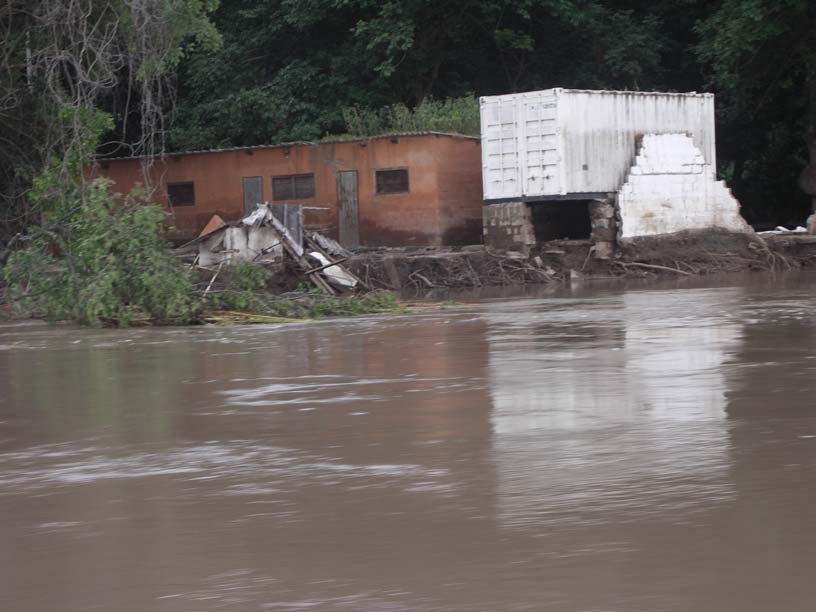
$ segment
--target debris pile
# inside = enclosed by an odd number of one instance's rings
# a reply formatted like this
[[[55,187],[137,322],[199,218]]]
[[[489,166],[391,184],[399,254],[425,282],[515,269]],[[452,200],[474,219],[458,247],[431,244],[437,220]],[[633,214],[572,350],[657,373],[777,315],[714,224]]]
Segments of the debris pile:
[[[227,223],[215,215],[196,239],[178,248],[175,253],[182,258],[192,258],[193,267],[213,273],[204,294],[209,293],[223,266],[228,263],[247,262],[259,264],[284,264],[286,258],[295,263],[303,277],[323,293],[331,296],[369,287],[341,264],[351,255],[335,241],[316,232],[304,232],[302,208],[298,205],[272,205],[265,203],[257,205],[254,211],[237,222]]]

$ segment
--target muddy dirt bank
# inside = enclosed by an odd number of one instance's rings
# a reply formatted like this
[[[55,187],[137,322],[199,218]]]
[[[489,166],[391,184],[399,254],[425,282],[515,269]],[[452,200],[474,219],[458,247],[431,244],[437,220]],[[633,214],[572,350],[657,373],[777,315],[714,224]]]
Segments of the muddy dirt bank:
[[[635,239],[622,245],[615,257],[610,259],[595,259],[590,240],[552,241],[541,244],[525,253],[492,251],[480,246],[463,247],[459,249],[430,248],[422,249],[386,249],[357,253],[344,264],[373,288],[404,291],[440,288],[466,288],[563,282],[574,277],[617,277],[684,276],[746,271],[777,271],[816,266],[816,236],[774,236],[764,239],[754,235],[738,234],[722,231],[701,232],[683,232],[676,235]]]
[[[490,250],[480,245],[452,248],[389,248],[360,250],[344,260],[344,265],[366,283],[363,293],[387,290],[409,295],[436,289],[472,289],[564,284],[573,279],[642,279],[697,276],[752,271],[777,272],[816,267],[816,236],[798,235],[779,235],[764,237],[720,231],[705,231],[636,239],[621,245],[613,259],[596,259],[590,240],[547,241],[524,253]],[[261,294],[277,299],[314,300],[313,290],[294,261],[285,260],[281,263],[266,266],[271,273]],[[209,287],[213,294],[224,290],[228,274],[214,275],[211,269],[197,269],[198,285]],[[0,320],[13,318],[12,309],[1,299],[4,287],[0,286]]]

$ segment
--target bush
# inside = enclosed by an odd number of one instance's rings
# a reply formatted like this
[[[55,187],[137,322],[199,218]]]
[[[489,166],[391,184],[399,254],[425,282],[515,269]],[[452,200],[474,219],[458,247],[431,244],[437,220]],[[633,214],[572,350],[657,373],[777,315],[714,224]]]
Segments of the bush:
[[[106,180],[98,179],[74,190],[63,190],[62,194],[71,193],[76,199],[72,202],[62,202],[53,215],[59,221],[33,231],[27,247],[12,254],[2,272],[3,278],[8,285],[6,298],[19,312],[52,320],[72,320],[85,325],[126,325],[145,320],[160,324],[184,324],[195,320],[200,307],[194,296],[191,275],[176,262],[163,238],[165,214],[160,207],[146,204],[138,192],[127,196],[122,203],[115,203]],[[46,185],[52,187],[46,175],[40,183],[43,193],[47,193]]]
[[[372,136],[395,132],[436,131],[478,136],[480,132],[480,116],[478,98],[471,96],[452,98],[439,101],[428,98],[412,109],[401,103],[379,109],[367,109],[359,107],[350,107],[343,109],[343,116],[348,134],[354,136]]]
[[[219,278],[223,284],[223,289],[208,294],[207,306],[216,309],[261,313],[266,312],[268,296],[264,290],[271,273],[263,266],[240,260],[228,264],[219,274]]]

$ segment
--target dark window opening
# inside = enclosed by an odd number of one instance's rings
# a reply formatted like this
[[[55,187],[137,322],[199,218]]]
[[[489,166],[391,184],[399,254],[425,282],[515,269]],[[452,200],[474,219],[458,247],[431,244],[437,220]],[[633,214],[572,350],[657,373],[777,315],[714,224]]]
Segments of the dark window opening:
[[[187,206],[195,206],[195,201],[194,182],[185,182],[183,183],[172,183],[167,185],[167,196],[169,204],[174,207]]]
[[[591,222],[589,212],[589,202],[584,200],[568,200],[566,201],[540,202],[531,203],[531,214],[536,240],[540,242],[551,240],[568,239],[576,240],[589,239],[591,234]]]
[[[272,184],[273,200],[278,201],[306,199],[315,198],[315,178],[314,174],[300,174],[298,175],[278,176],[272,177]]]
[[[377,170],[375,173],[376,195],[382,195],[404,193],[409,192],[409,178],[407,169],[394,169],[392,170]]]

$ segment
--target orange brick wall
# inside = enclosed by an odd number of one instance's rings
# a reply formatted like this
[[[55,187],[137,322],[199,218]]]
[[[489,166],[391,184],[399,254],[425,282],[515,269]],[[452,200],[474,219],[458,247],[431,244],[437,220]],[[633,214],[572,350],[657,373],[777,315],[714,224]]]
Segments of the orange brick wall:
[[[437,153],[437,189],[439,200],[439,213],[440,231],[443,244],[472,244],[481,242],[482,230],[482,212],[483,206],[480,144],[478,140],[448,139],[438,144]]]

